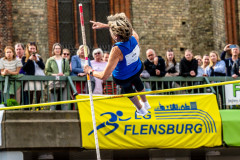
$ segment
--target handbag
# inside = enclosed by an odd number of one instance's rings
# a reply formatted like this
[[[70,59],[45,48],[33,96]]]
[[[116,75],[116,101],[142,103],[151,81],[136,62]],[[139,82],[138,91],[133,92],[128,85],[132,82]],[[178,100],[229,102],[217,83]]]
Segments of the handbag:
[[[50,81],[49,84],[49,89],[50,91],[54,90],[54,86],[56,90],[62,88],[66,87],[66,82],[63,82],[62,80],[62,82],[58,80],[59,81]]]

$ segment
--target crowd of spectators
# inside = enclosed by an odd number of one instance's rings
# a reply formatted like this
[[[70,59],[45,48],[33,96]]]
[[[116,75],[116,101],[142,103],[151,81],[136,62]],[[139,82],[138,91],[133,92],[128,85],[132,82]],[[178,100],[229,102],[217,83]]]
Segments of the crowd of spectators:
[[[45,64],[39,52],[37,44],[34,42],[30,42],[25,46],[21,43],[15,44],[14,48],[10,46],[5,47],[4,52],[4,57],[1,58],[0,62],[1,76],[10,75],[15,79],[24,75],[45,76],[76,76],[83,77],[87,75],[84,72],[84,65],[86,63],[93,68],[93,70],[100,71],[104,70],[108,62],[109,53],[108,51],[104,51],[100,48],[94,49],[92,53],[93,60],[88,59],[88,61],[86,62],[84,52],[84,45],[80,46],[75,55],[71,55],[70,49],[63,48],[61,44],[55,43],[52,48],[52,57],[47,59]],[[185,50],[183,58],[178,62],[176,61],[173,49],[167,50],[164,58],[160,56],[152,49],[148,49],[146,52],[146,59],[142,64],[144,69],[140,77],[147,79],[152,76],[159,77],[174,77],[178,76],[189,77],[201,77],[206,76],[210,77],[215,76],[230,76],[234,78],[238,77],[240,73],[239,66],[240,66],[239,51],[239,46],[229,44],[224,47],[220,57],[218,52],[212,51],[208,54],[202,56],[199,54],[194,56],[193,51],[189,49]],[[21,87],[21,83],[14,84],[10,84],[10,89],[9,91],[10,97],[15,98],[21,104],[41,103],[41,92],[46,84],[39,81],[28,81],[22,84],[25,86]],[[98,79],[94,77],[91,77],[92,86],[93,90],[93,94],[116,94],[117,87],[115,83]],[[67,90],[66,83],[58,83],[50,81],[49,84],[50,102],[58,101],[61,96],[61,100],[67,100]],[[171,88],[175,86],[179,86],[178,82],[172,82],[167,84],[159,82],[153,83],[146,81],[144,83],[146,91],[155,90],[161,88]],[[78,93],[88,93],[87,82],[77,81],[74,83]],[[61,110],[68,110],[68,104],[61,106]],[[56,110],[56,106],[51,106],[49,110]],[[227,51],[232,56],[226,59]],[[89,54],[90,50],[87,46],[86,50]],[[13,87],[17,88],[16,95]],[[58,88],[53,89],[53,85]],[[190,85],[187,81],[186,84]]]

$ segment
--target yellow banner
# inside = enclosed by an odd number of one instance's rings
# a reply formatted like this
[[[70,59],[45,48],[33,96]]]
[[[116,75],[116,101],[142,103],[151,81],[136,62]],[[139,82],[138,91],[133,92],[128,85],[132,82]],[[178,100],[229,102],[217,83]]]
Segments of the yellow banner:
[[[156,96],[152,95],[146,96],[151,106],[148,114],[143,117],[139,116],[135,113],[136,109],[129,99],[124,97],[120,98],[100,100],[94,101],[97,131],[100,149],[129,149],[152,148],[196,148],[204,146],[209,147],[218,146],[222,144],[221,135],[221,120],[215,94],[202,94],[200,95],[186,95]],[[80,114],[82,138],[82,146],[88,149],[95,149],[95,145],[91,112],[90,101],[86,102],[79,102],[78,105]],[[86,98],[89,96],[82,95],[78,95],[77,99]]]

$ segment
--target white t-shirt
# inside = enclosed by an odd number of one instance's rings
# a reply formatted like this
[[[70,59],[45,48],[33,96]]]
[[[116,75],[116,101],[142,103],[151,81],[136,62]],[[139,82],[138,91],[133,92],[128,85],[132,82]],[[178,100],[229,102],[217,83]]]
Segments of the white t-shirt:
[[[34,60],[33,63],[34,61],[35,71],[35,75],[44,76],[45,75],[44,72]],[[39,59],[39,55],[37,55],[37,61],[41,60]]]
[[[81,68],[84,68],[85,63],[85,59],[80,59],[81,61]]]
[[[59,73],[63,73],[62,68],[62,59],[58,59],[60,60],[56,60],[57,65],[59,70]]]

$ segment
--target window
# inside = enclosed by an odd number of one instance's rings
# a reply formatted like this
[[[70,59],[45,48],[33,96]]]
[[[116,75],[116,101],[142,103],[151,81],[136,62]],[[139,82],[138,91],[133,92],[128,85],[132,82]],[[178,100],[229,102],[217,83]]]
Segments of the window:
[[[78,4],[81,3],[83,4],[83,8],[85,24],[85,28],[87,44],[91,50],[94,48],[100,47],[104,50],[110,50],[112,46],[112,41],[108,29],[96,30],[92,30],[92,26],[89,21],[92,20],[98,21],[106,23],[108,19],[106,19],[108,15],[123,12],[130,18],[130,0],[47,0],[48,18],[48,32],[49,56],[51,56],[52,47],[54,43],[59,42],[65,47],[71,50],[72,53],[76,53],[76,49],[82,44],[82,37],[79,16]]]
[[[87,0],[58,0],[58,4],[59,36],[59,41],[63,46],[73,50],[73,48],[77,48],[78,46],[82,44],[82,34],[80,21],[79,14],[79,8],[77,4],[82,3],[83,7],[83,11],[85,27],[86,40],[89,47],[91,49],[98,47],[102,48],[104,50],[110,50],[111,46],[111,40],[109,32],[107,29],[97,30],[96,31],[92,30],[92,24],[88,21],[95,20],[100,22],[107,23],[106,17],[109,15],[109,0],[99,0],[95,1]]]

